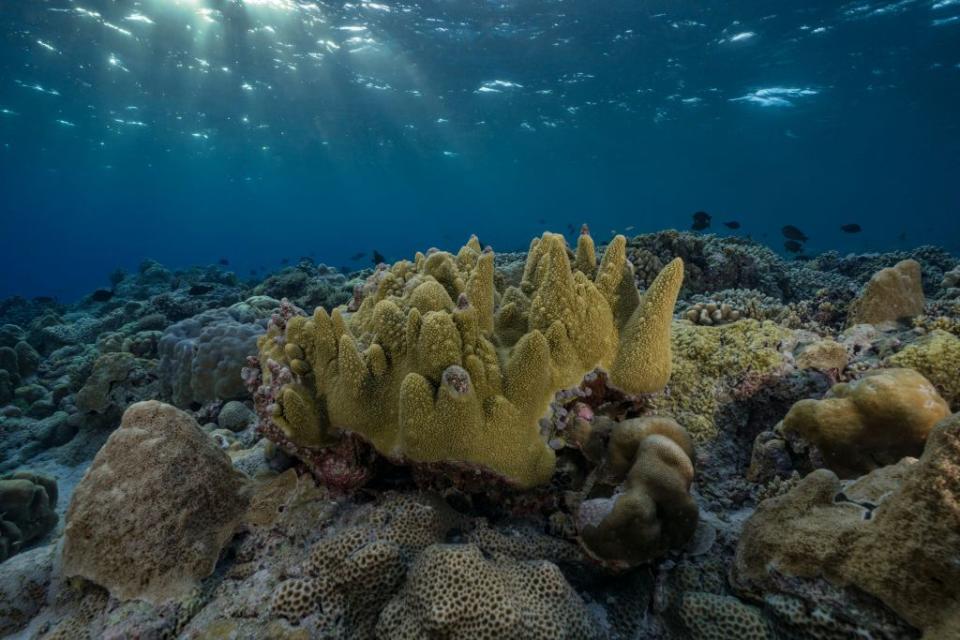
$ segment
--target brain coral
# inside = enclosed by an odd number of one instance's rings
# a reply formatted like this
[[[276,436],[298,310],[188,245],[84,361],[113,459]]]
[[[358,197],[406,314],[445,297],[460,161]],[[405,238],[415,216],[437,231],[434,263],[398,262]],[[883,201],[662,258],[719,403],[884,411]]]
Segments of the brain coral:
[[[930,334],[911,344],[889,358],[888,362],[895,366],[912,368],[928,378],[938,389],[945,399],[956,409],[960,409],[960,357],[960,338],[943,330],[934,330]]]
[[[174,405],[184,408],[216,400],[230,400],[244,397],[247,393],[240,374],[248,356],[256,353],[257,338],[264,333],[270,310],[279,303],[268,298],[254,298],[227,308],[209,310],[176,323],[167,328],[158,346],[160,360],[158,371],[162,384],[164,397],[170,399]]]
[[[588,499],[581,504],[578,513],[578,526],[581,542],[588,553],[601,560],[620,566],[633,566],[663,555],[667,550],[681,546],[692,536],[698,521],[698,508],[688,492],[694,475],[692,441],[685,431],[671,418],[645,417],[614,424],[609,433],[608,455],[601,470],[601,483],[618,487],[612,495]],[[604,437],[597,428],[593,437]]]
[[[923,631],[926,640],[955,640],[960,626],[960,563],[956,562],[960,545],[960,414],[955,414],[940,422],[930,434],[920,461],[907,459],[893,466],[881,468],[852,483],[843,483],[829,470],[821,469],[807,476],[790,493],[763,501],[745,525],[737,550],[732,579],[739,588],[754,592],[776,592],[784,583],[783,576],[810,579],[821,577],[838,586],[853,586],[881,600],[908,623]]]
[[[873,275],[857,298],[851,303],[848,319],[849,326],[860,323],[878,324],[917,316],[923,313],[925,300],[921,277],[921,265],[915,260],[910,259],[899,262],[893,267],[882,269]]]
[[[593,279],[571,266],[565,241],[561,235],[545,234],[531,243],[520,287],[507,287],[501,296],[494,288],[494,254],[483,250],[475,238],[455,255],[443,252],[418,254],[414,262],[402,261],[377,274],[377,287],[352,314],[341,307],[330,313],[318,308],[312,318],[298,316],[273,326],[258,342],[264,389],[269,387],[278,362],[294,377],[275,397],[258,395],[258,402],[269,404],[273,421],[290,441],[309,448],[335,443],[339,429],[361,435],[385,456],[419,462],[462,462],[485,468],[523,488],[545,482],[553,474],[554,454],[540,434],[538,422],[556,391],[579,383],[585,373],[598,366],[609,369],[613,382],[630,394],[662,390],[671,373],[670,327],[672,312],[683,277],[683,263],[677,259],[666,266],[641,299],[635,287],[622,236],[609,244]],[[581,235],[578,252],[582,264],[589,265],[589,236]]]
[[[247,505],[246,486],[242,475],[233,469],[228,457],[219,450],[188,414],[154,400],[131,405],[124,414],[120,427],[112,433],[75,490],[67,512],[63,556],[64,576],[81,576],[107,588],[116,598],[139,598],[156,603],[183,594],[213,570],[222,546],[229,540]]]
[[[881,369],[868,372],[859,380],[835,385],[823,400],[802,399],[791,408],[784,420],[784,430],[799,435],[816,445],[822,451],[827,466],[843,477],[855,476],[886,464],[892,464],[904,456],[919,455],[930,429],[950,412],[946,403],[929,381],[912,369]]]

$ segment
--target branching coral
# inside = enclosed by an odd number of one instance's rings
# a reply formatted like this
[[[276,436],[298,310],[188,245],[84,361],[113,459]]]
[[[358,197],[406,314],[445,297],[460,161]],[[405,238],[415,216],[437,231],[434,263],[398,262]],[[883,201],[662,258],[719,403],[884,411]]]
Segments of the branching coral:
[[[928,380],[912,369],[887,369],[871,371],[855,382],[834,385],[824,400],[802,399],[792,407],[784,420],[784,431],[802,436],[821,450],[828,467],[844,477],[855,476],[886,464],[892,464],[904,456],[917,455],[922,451],[927,435],[936,422],[950,414],[949,408]]]
[[[617,487],[613,495],[588,499],[581,504],[578,513],[578,526],[583,547],[594,557],[616,566],[633,566],[663,555],[669,549],[681,546],[689,540],[697,525],[699,510],[688,492],[694,475],[692,442],[688,434],[674,420],[658,417],[646,417],[612,424],[607,435],[603,426],[596,428],[590,438],[599,439],[609,438],[606,459],[599,471],[599,485]]]
[[[669,379],[671,367],[670,328],[673,308],[684,274],[680,259],[668,264],[641,299],[635,287],[622,236],[610,243],[593,277],[571,266],[563,236],[549,233],[532,241],[520,287],[507,287],[501,295],[494,288],[494,255],[473,239],[455,255],[436,251],[394,264],[378,278],[377,290],[366,296],[354,314],[339,307],[330,314],[318,308],[311,318],[297,316],[271,327],[259,341],[263,385],[269,387],[279,364],[291,379],[270,401],[271,419],[290,440],[304,447],[328,447],[345,431],[360,435],[387,457],[418,462],[456,462],[485,468],[523,488],[546,482],[554,469],[554,454],[540,434],[538,422],[556,391],[577,384],[584,374],[599,366],[609,370],[614,383],[630,394],[660,391]],[[592,240],[584,233],[578,242],[577,265],[590,269]]]

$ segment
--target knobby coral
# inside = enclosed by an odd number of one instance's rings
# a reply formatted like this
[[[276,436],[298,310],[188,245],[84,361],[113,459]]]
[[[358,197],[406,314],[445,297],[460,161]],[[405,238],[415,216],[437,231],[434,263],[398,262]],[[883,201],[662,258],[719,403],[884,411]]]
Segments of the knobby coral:
[[[799,435],[819,447],[829,468],[843,477],[852,477],[886,464],[891,464],[905,456],[920,455],[931,427],[950,413],[949,407],[929,381],[912,369],[881,369],[869,372],[856,382],[835,384],[824,400],[805,399],[798,402],[791,408],[784,420],[784,431]]]
[[[311,317],[295,316],[273,323],[258,343],[263,388],[270,388],[279,371],[291,379],[274,394],[257,394],[260,403],[268,401],[271,419],[289,440],[302,447],[326,447],[336,442],[341,432],[356,433],[389,458],[419,462],[454,462],[484,468],[522,488],[547,482],[556,460],[537,424],[556,391],[572,386],[596,366],[609,370],[613,383],[632,395],[662,390],[671,372],[670,329],[673,309],[683,277],[683,263],[678,259],[668,264],[642,297],[635,287],[622,236],[611,241],[597,267],[589,234],[580,235],[573,269],[563,236],[548,233],[532,241],[520,286],[508,286],[501,294],[494,286],[494,255],[473,239],[455,255],[437,250],[397,263],[378,275],[377,287],[352,314],[341,306],[329,314],[319,307]],[[582,270],[596,270],[593,279]]]

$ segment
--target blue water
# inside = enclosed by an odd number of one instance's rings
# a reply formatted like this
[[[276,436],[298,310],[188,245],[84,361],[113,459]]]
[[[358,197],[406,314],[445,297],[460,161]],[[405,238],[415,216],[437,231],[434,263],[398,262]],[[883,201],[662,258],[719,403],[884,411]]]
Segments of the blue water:
[[[932,243],[960,251],[960,0],[860,2],[564,0],[325,3],[305,0],[3,0],[0,14],[0,295],[52,295],[69,300],[104,284],[115,267],[131,269],[148,256],[174,267],[228,260],[237,273],[260,275],[307,254],[334,266],[366,267],[373,249],[394,260],[430,246],[457,247],[472,231],[497,249],[523,248],[542,229],[565,231],[587,221],[598,238],[690,225],[697,209],[713,214],[713,232],[733,233],[719,223],[737,219],[740,232],[782,250],[781,226],[794,223],[810,237],[806,250],[873,251]],[[843,234],[839,224],[862,224],[862,234]]]

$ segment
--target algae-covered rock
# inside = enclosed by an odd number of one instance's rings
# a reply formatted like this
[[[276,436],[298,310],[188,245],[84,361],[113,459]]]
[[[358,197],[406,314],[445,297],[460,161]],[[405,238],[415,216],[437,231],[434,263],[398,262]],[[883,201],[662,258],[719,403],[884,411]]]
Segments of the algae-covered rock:
[[[212,572],[221,549],[233,534],[247,504],[245,479],[188,414],[154,400],[129,406],[118,429],[113,432],[76,489],[67,512],[63,558],[64,576],[80,576],[103,586],[118,598],[140,598],[154,603],[184,594]]]
[[[635,287],[622,236],[610,243],[593,279],[571,266],[565,241],[561,235],[546,234],[532,242],[520,287],[508,287],[501,296],[494,288],[494,253],[483,251],[475,238],[456,255],[442,252],[418,254],[414,262],[402,261],[376,274],[377,285],[352,314],[342,307],[329,314],[319,307],[312,317],[278,318],[259,341],[262,384],[256,400],[285,438],[300,447],[321,448],[336,443],[342,430],[361,436],[387,457],[418,462],[458,462],[483,467],[523,488],[546,482],[553,472],[555,458],[537,426],[555,392],[579,383],[585,373],[598,366],[608,369],[615,384],[629,393],[650,393],[664,388],[671,368],[670,329],[673,308],[683,277],[682,261],[670,262],[641,299]]]
[[[882,269],[873,275],[857,298],[851,304],[848,317],[848,324],[852,325],[861,323],[878,324],[912,318],[923,313],[925,300],[921,276],[921,266],[915,259],[904,260],[889,268]]]
[[[915,456],[921,453],[928,434],[935,424],[950,413],[948,405],[925,377],[911,369],[881,369],[868,372],[860,380],[834,385],[823,400],[804,399],[798,402],[791,408],[784,420],[784,431],[798,435],[817,446],[822,452],[827,466],[843,477],[852,477],[886,464],[891,464],[905,456]]]
[[[735,586],[753,594],[774,594],[788,583],[796,590],[802,580],[824,579],[838,587],[852,586],[877,598],[913,626],[926,632],[923,638],[954,639],[960,626],[960,529],[960,414],[955,414],[940,422],[931,432],[920,460],[906,459],[893,466],[880,468],[854,482],[843,482],[826,468],[810,474],[788,493],[762,502],[742,530],[732,575]]]

